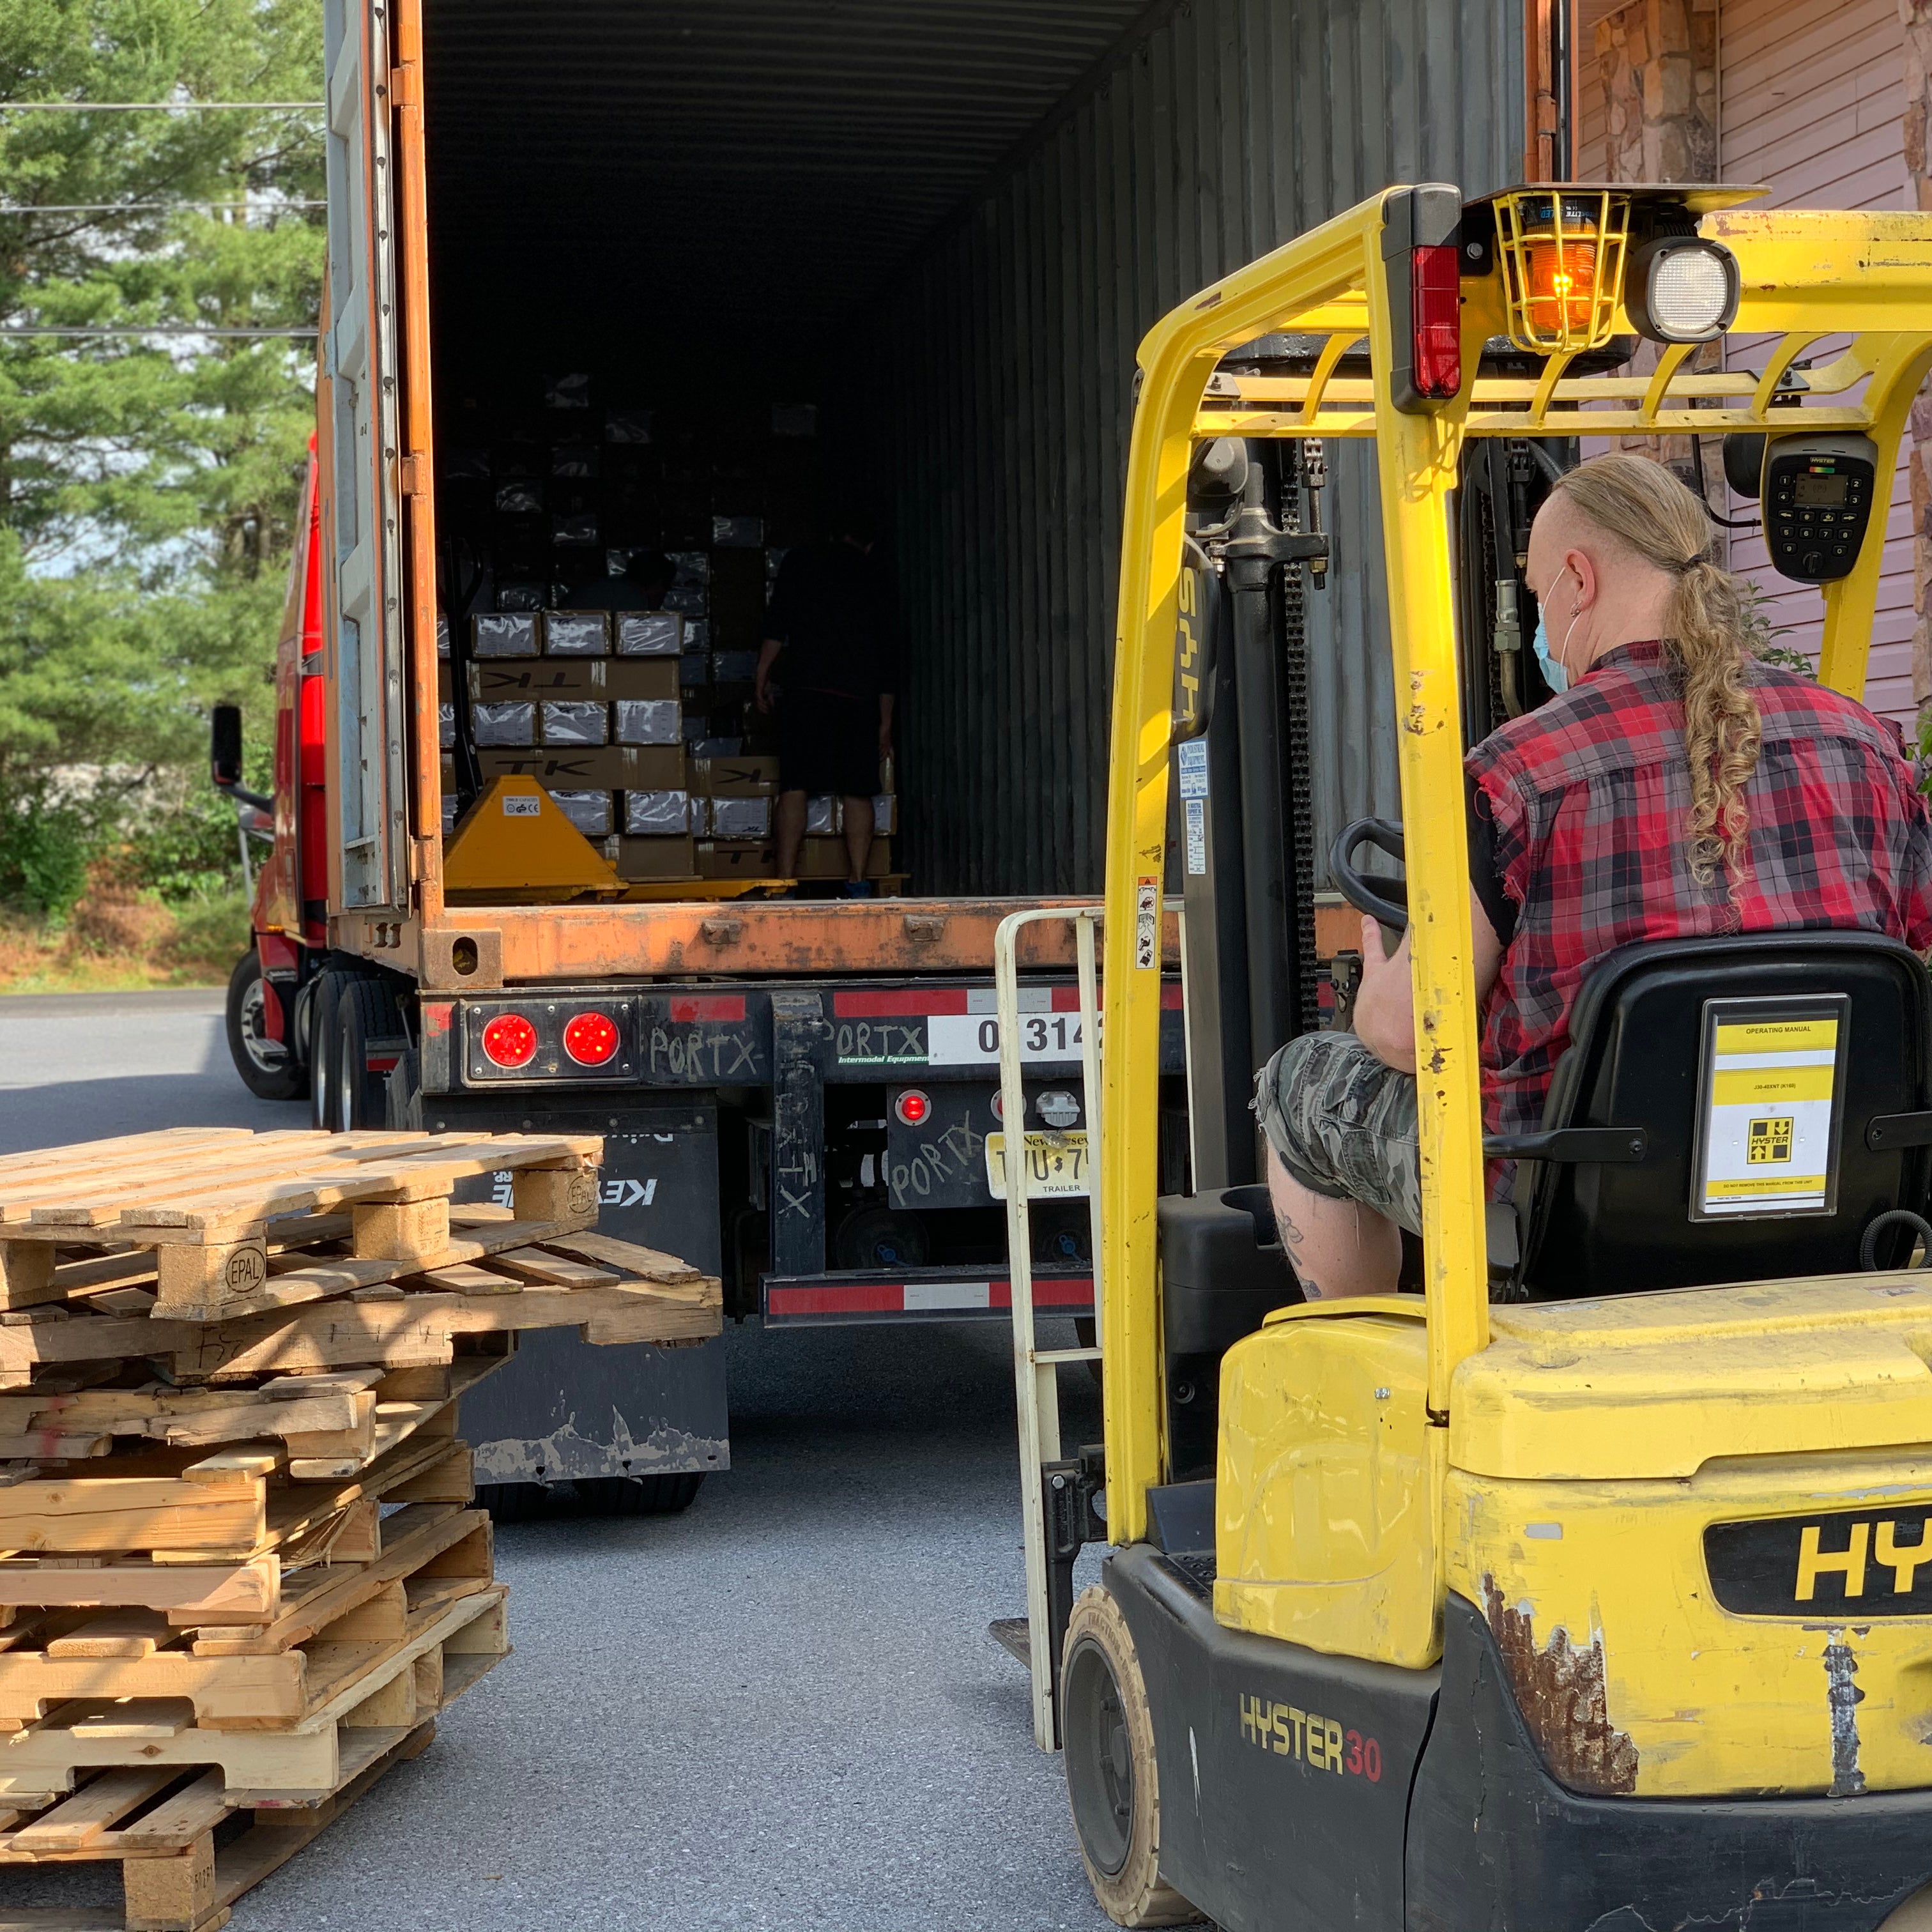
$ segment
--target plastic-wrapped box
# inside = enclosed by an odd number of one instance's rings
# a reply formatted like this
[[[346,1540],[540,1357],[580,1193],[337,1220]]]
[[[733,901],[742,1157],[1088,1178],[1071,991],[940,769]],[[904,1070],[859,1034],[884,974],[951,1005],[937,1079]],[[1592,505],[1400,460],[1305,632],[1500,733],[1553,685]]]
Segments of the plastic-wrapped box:
[[[664,593],[664,608],[691,616],[702,616],[707,609],[708,586],[703,584],[674,584]]]
[[[549,469],[552,476],[574,478],[592,478],[598,475],[600,452],[596,445],[584,442],[556,444],[550,451]]]
[[[769,796],[712,798],[706,802],[705,831],[716,838],[762,838],[771,836],[772,801]]]
[[[494,602],[496,610],[500,613],[539,612],[544,607],[546,596],[544,585],[536,581],[500,581],[495,588]]]
[[[476,616],[472,621],[472,656],[477,658],[532,657],[538,655],[538,626],[535,612],[502,611]]]
[[[544,651],[548,656],[602,656],[609,652],[609,614],[602,610],[589,611],[553,611],[544,614],[542,628]]]
[[[458,819],[459,800],[454,796],[446,792],[440,801],[441,807],[442,835],[446,838],[452,834]]]
[[[686,652],[682,655],[680,662],[680,680],[681,688],[701,689],[710,683],[710,664],[708,655],[701,652]]]
[[[487,448],[472,447],[449,447],[440,450],[439,466],[442,478],[446,481],[487,479],[492,473],[490,456]]]
[[[602,790],[554,790],[549,794],[552,801],[585,838],[603,838],[610,836],[614,826],[612,794]]]
[[[631,790],[624,794],[623,820],[625,833],[630,836],[682,835],[690,829],[692,802],[688,794],[682,790]]]
[[[707,552],[699,550],[668,551],[667,558],[674,571],[673,584],[682,586],[701,586],[709,583],[712,562]]]
[[[575,661],[582,664],[597,664],[603,675],[600,688],[611,699],[676,699],[680,695],[680,659],[668,657],[628,657]]]
[[[596,658],[541,658],[472,661],[467,668],[467,683],[470,698],[478,702],[502,702],[524,697],[536,699],[594,698],[605,701],[616,694],[662,694],[656,693],[614,693],[609,689],[607,669],[610,660]]]
[[[716,796],[762,796],[772,795],[778,789],[778,759],[772,754],[706,755],[694,753],[692,789],[704,795]]]
[[[535,480],[507,482],[500,484],[494,493],[494,502],[496,511],[501,514],[539,514],[544,508],[542,485]]]
[[[754,840],[733,842],[701,842],[695,846],[695,861],[700,877],[710,878],[771,878],[777,876],[776,849],[768,842]]]
[[[718,684],[754,682],[759,653],[755,651],[720,651],[711,653],[712,681]]]
[[[690,879],[698,875],[693,842],[688,836],[653,835],[638,837],[615,836],[604,842],[602,850],[621,880],[627,881]]]
[[[685,622],[683,650],[687,652],[703,652],[708,648],[710,633],[709,619],[701,616],[687,616]]]
[[[531,701],[474,704],[471,708],[472,736],[477,746],[532,746],[536,742],[536,706]]]
[[[580,512],[556,515],[551,519],[551,536],[553,544],[558,546],[595,545],[598,542],[598,520],[594,514]]]
[[[745,740],[741,736],[714,736],[698,737],[691,743],[691,754],[694,758],[709,760],[735,758],[742,753]]]
[[[549,375],[544,380],[544,400],[546,407],[556,410],[588,410],[590,406],[590,377],[587,373],[569,372]]]
[[[762,519],[758,517],[715,515],[712,520],[712,542],[715,548],[758,548],[763,545],[764,527]]]
[[[817,795],[807,797],[805,831],[809,835],[832,835],[839,831],[840,800],[833,795]]]
[[[615,619],[616,654],[625,656],[675,656],[682,654],[684,619],[675,612],[619,613]]]
[[[607,414],[604,429],[604,440],[613,444],[647,444],[652,442],[652,411],[647,410],[611,410]]]
[[[679,700],[632,699],[618,700],[614,706],[616,742],[629,745],[679,745],[682,740],[682,707]]]
[[[445,750],[454,749],[456,743],[456,716],[454,704],[452,701],[439,703],[439,747]]]
[[[873,797],[874,832],[875,837],[888,837],[896,834],[896,800],[894,794],[880,794]]]
[[[609,742],[610,706],[601,701],[569,699],[545,701],[541,705],[542,739],[545,746],[600,746]]]
[[[436,619],[436,632],[437,656],[440,660],[448,660],[452,655],[449,623],[447,615],[440,611]]]

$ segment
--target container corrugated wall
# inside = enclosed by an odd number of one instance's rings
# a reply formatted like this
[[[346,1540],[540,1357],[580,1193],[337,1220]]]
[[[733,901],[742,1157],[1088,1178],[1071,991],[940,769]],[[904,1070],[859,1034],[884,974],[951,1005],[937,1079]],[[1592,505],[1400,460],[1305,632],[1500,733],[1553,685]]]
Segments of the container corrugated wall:
[[[1442,179],[1478,194],[1514,179],[1522,146],[1522,9],[1515,0],[1192,0],[1154,17],[1063,104],[1031,143],[917,259],[863,350],[863,392],[892,440],[881,454],[910,631],[903,742],[906,859],[919,892],[1049,892],[1096,890],[1100,877],[1119,524],[1136,347],[1148,327],[1189,293],[1391,182]],[[1366,451],[1334,446],[1326,514],[1336,558],[1326,595],[1312,598],[1313,730],[1322,842],[1360,811],[1398,811],[1378,508]]]

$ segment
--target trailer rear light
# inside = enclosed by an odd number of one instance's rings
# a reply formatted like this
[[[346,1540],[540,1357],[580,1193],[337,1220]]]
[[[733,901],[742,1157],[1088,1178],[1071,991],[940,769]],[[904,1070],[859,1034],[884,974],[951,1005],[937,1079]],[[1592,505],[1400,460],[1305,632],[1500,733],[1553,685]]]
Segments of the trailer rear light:
[[[1416,247],[1412,251],[1412,381],[1420,397],[1437,400],[1454,398],[1461,387],[1460,249],[1453,244]]]
[[[578,1064],[589,1066],[601,1066],[609,1061],[616,1052],[622,1041],[619,1027],[609,1016],[600,1011],[580,1012],[567,1023],[562,1038],[566,1054]]]
[[[538,1042],[538,1031],[531,1022],[520,1014],[509,1012],[498,1015],[485,1025],[480,1036],[483,1052],[494,1065],[509,1070],[526,1066],[536,1055]]]
[[[932,1104],[928,1096],[922,1090],[912,1089],[902,1091],[895,1100],[894,1109],[897,1118],[903,1126],[916,1128],[925,1124],[931,1116]]]
[[[1004,1120],[1004,1093],[1000,1088],[995,1088],[992,1096],[991,1106],[992,1113],[996,1120]]]

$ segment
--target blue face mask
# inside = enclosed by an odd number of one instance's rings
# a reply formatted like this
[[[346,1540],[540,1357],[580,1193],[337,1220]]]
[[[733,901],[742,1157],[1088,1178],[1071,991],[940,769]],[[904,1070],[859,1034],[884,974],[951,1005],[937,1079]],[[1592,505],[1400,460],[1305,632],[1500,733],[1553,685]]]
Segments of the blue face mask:
[[[1562,694],[1569,688],[1570,675],[1566,668],[1554,656],[1549,646],[1540,607],[1532,641],[1533,651],[1544,680],[1552,693]],[[1569,628],[1574,630],[1576,618],[1574,609]],[[1566,630],[1566,645],[1570,630]]]
[[[1544,682],[1553,693],[1561,694],[1568,688],[1569,676],[1566,668],[1554,658],[1550,649],[1542,616],[1540,611],[1533,638],[1533,650]]]

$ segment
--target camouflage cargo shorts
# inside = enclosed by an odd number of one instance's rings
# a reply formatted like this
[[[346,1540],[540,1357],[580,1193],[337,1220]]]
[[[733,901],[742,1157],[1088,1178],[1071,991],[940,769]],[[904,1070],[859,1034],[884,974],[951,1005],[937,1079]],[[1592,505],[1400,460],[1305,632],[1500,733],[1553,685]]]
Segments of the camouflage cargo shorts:
[[[1414,1078],[1390,1068],[1353,1034],[1317,1032],[1291,1040],[1264,1065],[1256,1078],[1254,1108],[1270,1147],[1291,1175],[1318,1195],[1360,1201],[1415,1234],[1420,1232],[1418,1098]]]

